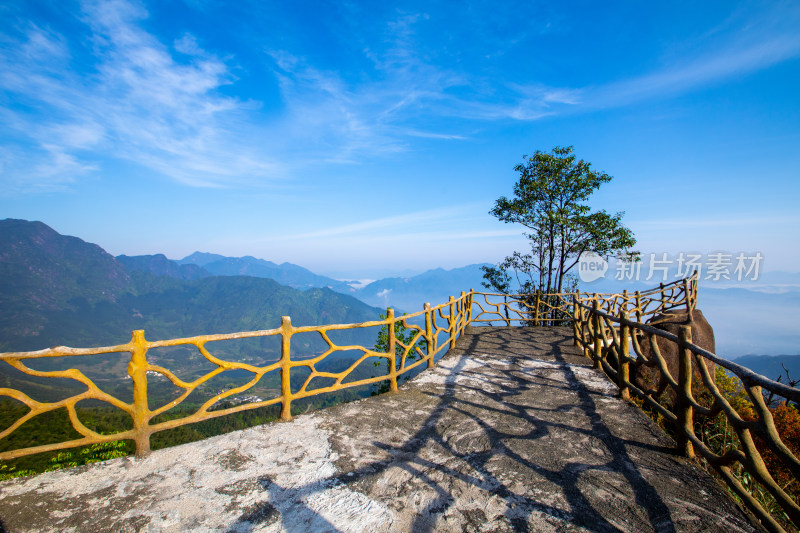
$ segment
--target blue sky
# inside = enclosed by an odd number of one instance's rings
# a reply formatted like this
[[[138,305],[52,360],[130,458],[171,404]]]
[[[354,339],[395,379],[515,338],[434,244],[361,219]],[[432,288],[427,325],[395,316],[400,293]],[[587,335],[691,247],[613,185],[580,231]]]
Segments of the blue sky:
[[[800,5],[796,2],[672,2],[668,3],[526,2],[214,2],[203,0],[145,2],[39,2],[27,0],[0,4],[0,216],[44,221],[58,231],[97,243],[113,254],[163,253],[177,259],[196,250],[293,262],[322,273],[351,278],[496,261],[524,244],[518,228],[497,222],[487,213],[498,196],[510,194],[523,155],[561,145],[574,145],[577,155],[615,178],[593,196],[593,207],[623,212],[643,252],[762,252],[764,270],[800,271],[800,96]]]

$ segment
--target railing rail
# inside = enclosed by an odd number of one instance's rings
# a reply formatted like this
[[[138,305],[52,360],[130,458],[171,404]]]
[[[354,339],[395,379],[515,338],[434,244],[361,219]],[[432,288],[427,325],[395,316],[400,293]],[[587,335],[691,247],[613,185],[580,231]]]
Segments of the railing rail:
[[[150,438],[154,433],[246,410],[281,404],[280,419],[290,421],[292,401],[316,395],[388,380],[390,391],[396,391],[399,377],[424,364],[431,368],[437,355],[452,347],[469,323],[472,309],[472,290],[435,307],[425,304],[423,311],[398,317],[389,308],[386,319],[350,324],[337,324],[318,326],[293,326],[290,317],[284,316],[280,327],[273,329],[152,341],[147,340],[143,330],[133,331],[130,343],[96,348],[73,348],[61,346],[37,351],[0,353],[0,359],[22,373],[37,377],[73,379],[87,388],[84,392],[55,402],[39,402],[23,392],[12,388],[0,388],[0,397],[12,398],[24,404],[30,410],[0,433],[0,440],[8,437],[32,418],[59,409],[66,409],[72,426],[82,438],[55,443],[16,449],[0,453],[0,461],[34,454],[117,440],[134,440],[137,456],[144,456],[150,452]],[[24,363],[28,359],[110,354],[120,352],[131,353],[127,371],[133,383],[133,402],[125,402],[100,389],[91,379],[78,369],[47,371],[32,369]],[[206,345],[212,341],[278,336],[281,340],[281,356],[276,362],[262,366],[224,360],[213,355]],[[151,424],[153,419],[184,402],[198,387],[226,370],[243,370],[254,374],[248,382],[220,393],[207,400],[191,415]],[[148,362],[147,354],[150,349],[191,345],[216,368],[191,381],[183,381],[172,370]],[[94,431],[81,423],[75,405],[82,400],[99,400],[123,411],[131,417],[133,425],[131,429],[106,435]],[[328,332],[370,327],[387,327],[389,331],[389,351],[383,352],[359,345],[338,345],[331,340]],[[280,373],[281,394],[275,398],[211,410],[217,403],[252,388],[267,374],[275,371]],[[183,392],[180,396],[154,409],[149,408],[147,390],[148,372],[162,375]],[[323,353],[307,359],[296,360],[292,358],[292,337],[299,333],[317,332],[328,347]],[[362,353],[349,367],[339,373],[319,370],[315,367],[332,353],[355,350]],[[345,382],[357,367],[372,357],[389,362],[387,374]],[[409,343],[402,343],[395,334],[395,326],[400,322],[414,335]],[[308,375],[293,390],[292,369],[308,368]],[[333,378],[333,384],[323,387],[308,389],[314,378]],[[424,325],[420,326],[409,321],[424,316]],[[441,334],[448,335],[444,342],[438,342]]]
[[[572,293],[559,293],[547,294],[539,292],[531,294],[509,294],[480,292],[470,291],[473,296],[472,305],[478,310],[476,315],[470,320],[472,324],[487,324],[492,325],[496,323],[504,324],[509,326],[516,322],[525,325],[543,325],[572,320]]]

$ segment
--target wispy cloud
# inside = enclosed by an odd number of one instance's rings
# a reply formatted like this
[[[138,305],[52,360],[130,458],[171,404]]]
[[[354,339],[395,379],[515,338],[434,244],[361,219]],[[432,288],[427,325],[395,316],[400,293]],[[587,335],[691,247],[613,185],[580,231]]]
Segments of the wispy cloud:
[[[785,37],[754,44],[748,47],[722,52],[717,55],[710,55],[670,69],[584,91],[586,106],[594,108],[605,108],[622,106],[648,99],[666,97],[687,92],[697,88],[720,82],[732,77],[763,69],[781,61],[800,55],[800,34],[796,37]]]
[[[623,106],[649,99],[662,98],[684,93],[768,68],[784,61],[800,57],[800,7],[795,3],[776,2],[772,4],[758,4],[756,12],[740,10],[719,26],[698,37],[693,47],[688,47],[692,53],[674,58],[656,71],[600,86],[582,88],[584,106],[590,108],[606,108]]]
[[[378,150],[403,150],[410,131],[429,138],[462,139],[466,136],[444,131],[449,119],[473,121],[495,121],[499,120],[534,121],[546,117],[628,105],[650,99],[670,97],[763,69],[800,55],[800,34],[795,30],[800,23],[800,9],[790,4],[777,4],[771,8],[738,12],[722,26],[697,37],[694,45],[650,72],[600,85],[578,86],[554,86],[536,82],[528,84],[487,78],[485,73],[460,71],[428,60],[415,37],[415,26],[426,21],[421,14],[401,14],[387,23],[384,48],[367,48],[364,52],[381,74],[351,86],[335,73],[320,73],[293,56],[274,55],[281,72],[284,99],[294,107],[295,116],[327,116],[340,124],[337,133],[348,132],[351,145],[344,153],[358,152],[359,148]],[[427,130],[406,126],[411,121],[424,122],[424,116],[438,117],[437,129]]]
[[[783,226],[787,225],[796,226],[800,221],[800,214],[781,214],[770,216],[753,216],[744,214],[736,217],[711,217],[695,216],[675,218],[667,218],[644,220],[631,220],[629,225],[638,229],[660,229],[667,228],[678,229],[701,228],[749,228],[763,226]]]
[[[81,46],[50,30],[28,22],[15,40],[6,37],[6,49],[0,60],[0,90],[10,94],[20,105],[5,109],[4,117],[18,148],[11,161],[4,162],[3,181],[17,188],[41,184],[48,175],[66,181],[98,168],[101,153],[132,161],[192,186],[217,186],[247,178],[274,177],[282,175],[282,165],[266,158],[238,131],[247,104],[221,94],[218,89],[234,81],[224,61],[203,51],[192,36],[186,35],[175,44],[173,52],[139,26],[148,13],[139,5],[118,0],[110,2],[88,2],[83,5],[82,19],[89,29],[94,64],[88,73],[70,69],[78,62],[70,47]]]
[[[268,52],[276,66],[276,73],[288,115],[282,120],[282,129],[291,139],[301,140],[306,147],[313,146],[316,152],[316,158],[338,162],[354,162],[357,157],[366,153],[377,155],[404,149],[406,143],[400,138],[390,135],[391,125],[381,119],[381,109],[376,109],[384,99],[372,92],[367,94],[350,87],[337,73],[316,68],[308,64],[302,59],[284,51]]]
[[[454,223],[465,218],[474,218],[476,209],[485,207],[484,204],[468,204],[463,205],[427,210],[368,220],[352,224],[343,225],[312,232],[292,235],[286,237],[292,239],[306,239],[323,237],[342,236],[377,232],[379,230],[391,229],[393,234],[400,232],[406,233],[422,226],[430,229],[434,223],[442,224],[446,222]],[[377,235],[383,238],[385,234],[381,232]]]
[[[439,120],[432,126],[430,118],[444,114],[452,116],[460,101],[447,94],[449,90],[467,85],[466,76],[423,59],[421,45],[415,41],[415,25],[425,20],[425,15],[397,13],[395,17],[386,21],[378,43],[365,43],[361,52],[366,62],[357,73],[326,70],[314,66],[305,58],[286,50],[268,50],[267,54],[273,61],[288,114],[287,122],[296,131],[303,131],[307,139],[319,146],[329,161],[352,162],[364,157],[407,151],[413,138],[463,140],[467,136]]]
[[[368,22],[379,29],[350,38],[348,67],[324,65],[290,46],[282,50],[274,41],[263,51],[275,77],[260,83],[278,83],[281,101],[278,114],[261,113],[261,106],[276,107],[276,103],[236,97],[238,76],[252,75],[234,51],[222,56],[204,50],[202,36],[182,32],[165,42],[146,30],[148,13],[136,0],[86,1],[78,17],[85,33],[65,36],[43,23],[19,20],[0,31],[0,97],[13,104],[0,108],[0,177],[5,189],[57,189],[104,168],[106,162],[121,158],[191,186],[208,187],[261,183],[292,177],[314,164],[350,164],[414,149],[424,141],[468,141],[484,124],[501,121],[529,122],[552,116],[591,111],[677,95],[763,69],[800,55],[800,8],[789,2],[742,11],[671,55],[650,72],[600,85],[576,86],[547,84],[539,81],[519,82],[520,78],[431,52],[430,22],[425,13],[390,12]],[[512,46],[503,39],[486,56],[507,54]],[[353,29],[365,24],[355,10],[348,14]],[[516,43],[527,39],[524,31],[512,39]],[[472,50],[483,50],[480,42]]]

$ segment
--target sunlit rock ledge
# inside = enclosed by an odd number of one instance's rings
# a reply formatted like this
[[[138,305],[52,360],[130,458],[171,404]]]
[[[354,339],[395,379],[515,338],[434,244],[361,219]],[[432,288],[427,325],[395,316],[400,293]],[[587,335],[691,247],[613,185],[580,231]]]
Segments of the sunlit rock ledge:
[[[265,425],[159,451],[143,459],[127,458],[0,483],[0,519],[6,531],[340,531],[344,532],[423,531],[754,531],[754,526],[711,477],[671,451],[675,444],[636,407],[617,398],[615,387],[572,347],[570,330],[558,328],[472,328],[437,365],[403,386],[399,393],[387,394],[296,417],[292,422]]]

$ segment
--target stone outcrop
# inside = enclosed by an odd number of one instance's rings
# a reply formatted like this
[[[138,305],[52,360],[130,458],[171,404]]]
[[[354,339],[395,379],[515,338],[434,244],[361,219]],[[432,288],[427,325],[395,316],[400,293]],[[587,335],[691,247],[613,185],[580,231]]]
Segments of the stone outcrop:
[[[657,315],[647,322],[654,327],[678,336],[681,325],[691,325],[692,343],[710,352],[715,354],[715,342],[713,329],[704,316],[701,310],[697,309],[693,313],[693,319],[691,324],[685,311],[673,310]],[[648,336],[639,336],[639,341],[643,354],[649,361],[647,365],[640,366],[632,373],[636,386],[644,390],[653,390],[664,391],[670,401],[675,397],[661,375]],[[659,352],[664,359],[671,376],[678,382],[678,347],[677,343],[659,336],[656,340]],[[693,392],[696,398],[701,394],[704,388],[700,371],[697,365],[696,358],[692,357],[692,368]],[[708,360],[704,361],[713,379],[716,365]]]

